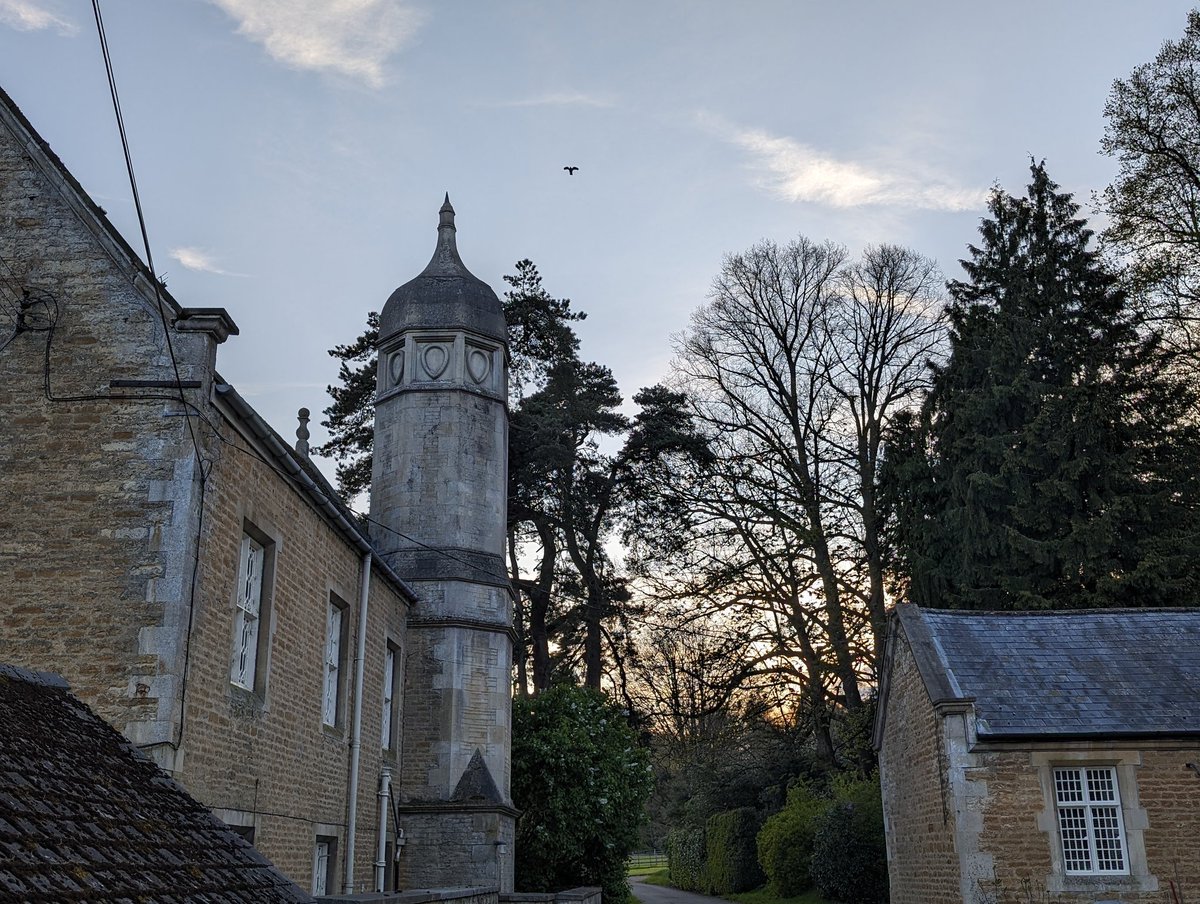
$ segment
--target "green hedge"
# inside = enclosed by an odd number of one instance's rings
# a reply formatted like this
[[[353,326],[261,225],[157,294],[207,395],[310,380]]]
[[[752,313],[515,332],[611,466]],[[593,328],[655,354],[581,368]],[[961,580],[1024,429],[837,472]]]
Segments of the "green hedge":
[[[705,834],[702,826],[690,826],[671,830],[667,836],[668,876],[672,885],[683,890],[705,893],[709,892],[705,871]]]
[[[815,834],[811,862],[811,874],[814,883],[825,897],[847,904],[885,904],[888,900],[888,880],[883,815],[878,778],[872,781],[853,781],[835,782],[835,803],[814,821]]]
[[[756,840],[760,825],[758,814],[753,808],[746,807],[716,814],[708,819],[705,830],[706,872],[709,889],[720,896],[754,889],[761,885],[765,878],[757,858]]]
[[[767,877],[770,890],[779,897],[794,897],[809,889],[812,884],[810,868],[815,837],[815,821],[831,806],[831,801],[814,793],[808,785],[798,784],[789,789],[787,801],[784,809],[767,819],[757,837],[757,844],[759,861]]]

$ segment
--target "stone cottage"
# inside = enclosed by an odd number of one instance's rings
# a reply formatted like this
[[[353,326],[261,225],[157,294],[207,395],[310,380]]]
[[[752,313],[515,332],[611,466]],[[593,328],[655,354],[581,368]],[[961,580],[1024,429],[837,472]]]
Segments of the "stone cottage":
[[[0,91],[0,584],[0,663],[62,675],[79,697],[304,888],[316,892],[457,886],[512,888],[514,810],[509,795],[511,607],[502,556],[506,506],[506,333],[499,299],[464,267],[455,247],[454,213],[446,199],[430,267],[395,292],[383,312],[375,486],[370,529],[348,509],[309,459],[304,421],[293,443],[280,436],[216,370],[217,347],[239,331],[225,309],[180,304],[154,277],[8,97]]]
[[[892,904],[1026,904],[1030,902],[1107,902],[1180,904],[1200,894],[1200,610],[1089,610],[1015,613],[930,610],[901,604],[891,616],[874,738],[880,761]]]

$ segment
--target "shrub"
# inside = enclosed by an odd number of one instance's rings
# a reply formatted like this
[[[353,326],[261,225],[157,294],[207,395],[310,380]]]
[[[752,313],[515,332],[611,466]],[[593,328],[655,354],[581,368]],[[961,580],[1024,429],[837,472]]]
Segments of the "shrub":
[[[762,884],[764,877],[757,859],[756,838],[760,824],[757,812],[752,808],[745,807],[713,815],[708,819],[705,829],[705,871],[708,885],[712,892],[719,895],[726,895],[752,889]]]
[[[705,835],[703,827],[691,826],[671,830],[667,835],[668,876],[672,885],[680,889],[705,893],[709,891],[705,875]]]
[[[766,821],[757,838],[757,846],[759,862],[768,879],[770,890],[779,897],[793,897],[808,889],[812,883],[810,868],[815,837],[815,822],[831,804],[830,800],[815,794],[807,784],[797,784],[789,789],[786,806]]]
[[[514,804],[523,811],[516,830],[516,885],[520,891],[556,891],[579,886],[601,886],[606,904],[622,904],[630,898],[625,881],[625,862],[635,845],[651,783],[648,757],[622,714],[599,693],[571,686],[558,686],[532,698],[515,699],[513,706],[512,793]]]
[[[811,879],[824,896],[846,904],[880,904],[888,901],[888,885],[882,805],[878,777],[871,780],[834,780],[834,804],[815,820],[815,837],[811,861]]]

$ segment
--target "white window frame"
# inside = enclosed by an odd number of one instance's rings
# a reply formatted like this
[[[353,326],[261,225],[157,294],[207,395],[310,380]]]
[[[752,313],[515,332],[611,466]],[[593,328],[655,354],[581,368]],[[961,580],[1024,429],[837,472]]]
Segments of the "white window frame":
[[[339,726],[342,715],[341,699],[342,677],[344,670],[344,646],[347,606],[331,593],[328,600],[327,617],[327,629],[324,650],[322,708],[322,721],[325,726],[335,728]]]
[[[264,577],[266,570],[268,546],[247,534],[243,533],[240,551],[236,606],[234,624],[234,638],[230,669],[230,682],[249,691],[255,691],[259,670],[259,651],[263,617],[266,613],[264,605]]]
[[[398,647],[388,641],[385,653],[383,685],[383,704],[381,724],[381,745],[383,750],[388,751],[393,749],[395,738],[396,710],[400,657]]]
[[[333,840],[327,837],[318,836],[314,845],[313,857],[312,890],[312,895],[328,895],[329,866],[332,859],[334,844]]]
[[[1058,842],[1062,853],[1064,874],[1068,876],[1109,876],[1130,874],[1130,853],[1125,830],[1118,776],[1116,767],[1081,764],[1073,766],[1058,766],[1053,769],[1053,776]],[[1103,845],[1110,855],[1102,857],[1098,845]],[[1115,860],[1120,864],[1116,867],[1104,865]]]

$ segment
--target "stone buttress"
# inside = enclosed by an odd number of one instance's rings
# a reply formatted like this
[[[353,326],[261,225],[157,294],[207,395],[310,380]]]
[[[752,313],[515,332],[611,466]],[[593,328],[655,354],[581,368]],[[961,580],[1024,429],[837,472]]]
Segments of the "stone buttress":
[[[425,271],[393,292],[381,313],[371,508],[373,538],[390,565],[410,583],[421,599],[409,612],[405,665],[402,758],[396,798],[399,826],[405,834],[400,870],[402,888],[492,885],[512,891],[515,810],[510,799],[512,601],[504,560],[507,486],[506,329],[501,303],[491,288],[467,271],[456,248],[454,213],[448,198],[440,211],[436,250]]]

